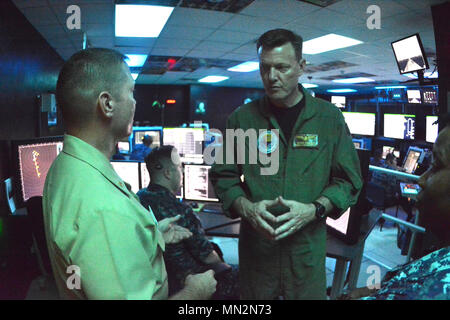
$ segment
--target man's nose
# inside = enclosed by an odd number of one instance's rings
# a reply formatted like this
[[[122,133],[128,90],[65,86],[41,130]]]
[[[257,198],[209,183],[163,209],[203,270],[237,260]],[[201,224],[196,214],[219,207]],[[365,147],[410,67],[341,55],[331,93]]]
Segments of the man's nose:
[[[275,69],[276,68],[270,68],[269,73],[269,80],[271,81],[275,81],[277,77],[277,73]]]

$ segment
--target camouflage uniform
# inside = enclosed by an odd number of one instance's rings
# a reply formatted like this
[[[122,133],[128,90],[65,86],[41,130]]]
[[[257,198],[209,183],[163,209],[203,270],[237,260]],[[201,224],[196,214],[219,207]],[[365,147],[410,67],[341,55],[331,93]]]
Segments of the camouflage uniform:
[[[146,188],[140,190],[137,194],[140,199],[141,204],[146,208],[150,206],[155,216],[158,221],[169,217],[173,217],[179,214],[182,216],[177,222],[177,224],[190,230],[194,236],[176,244],[166,244],[166,249],[164,253],[164,258],[169,281],[169,295],[176,293],[184,287],[184,282],[187,275],[192,274],[201,273],[212,268],[202,262],[214,249],[213,246],[206,236],[199,219],[193,211],[191,207],[181,202],[165,187],[155,184],[151,184]],[[238,270],[237,266],[232,266],[232,270],[222,275],[218,280],[217,289],[213,298],[218,299],[239,299],[238,280]]]
[[[381,289],[371,296],[363,298],[363,300],[450,300],[450,246],[433,252],[422,258],[396,268],[388,272],[382,282]]]

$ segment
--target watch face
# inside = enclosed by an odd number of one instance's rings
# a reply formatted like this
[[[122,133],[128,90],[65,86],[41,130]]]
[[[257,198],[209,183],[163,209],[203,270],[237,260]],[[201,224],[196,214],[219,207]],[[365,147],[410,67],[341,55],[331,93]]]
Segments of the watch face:
[[[316,207],[316,216],[321,219],[323,219],[325,216],[325,207],[319,203],[318,202],[314,202],[314,204]]]

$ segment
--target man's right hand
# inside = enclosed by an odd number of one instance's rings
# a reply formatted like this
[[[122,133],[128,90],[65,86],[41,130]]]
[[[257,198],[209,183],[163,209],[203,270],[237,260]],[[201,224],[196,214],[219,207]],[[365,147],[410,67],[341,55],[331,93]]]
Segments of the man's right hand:
[[[213,295],[216,290],[216,286],[217,282],[214,277],[214,271],[209,270],[205,272],[198,274],[188,275],[185,280],[185,289],[191,293],[195,300],[204,300],[208,299]]]
[[[278,204],[279,204],[278,198],[271,200],[264,200],[254,203],[243,197],[239,197],[241,198],[236,199],[233,205],[234,209],[239,213],[241,217],[247,220],[253,227],[256,230],[262,234],[269,239],[274,239],[275,235],[275,231],[272,227],[268,222],[276,222],[276,217],[271,214],[267,209]]]

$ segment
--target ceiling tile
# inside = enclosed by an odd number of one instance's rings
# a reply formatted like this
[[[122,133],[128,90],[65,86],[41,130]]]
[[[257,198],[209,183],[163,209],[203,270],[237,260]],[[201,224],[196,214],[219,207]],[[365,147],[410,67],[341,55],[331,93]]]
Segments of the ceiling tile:
[[[242,10],[239,14],[246,15],[256,17],[272,19],[277,21],[286,23],[291,21],[302,16],[308,15],[313,12],[319,10],[319,7],[311,4],[302,2],[295,0],[286,0],[282,1],[282,5],[278,6],[274,5],[275,2],[272,0],[259,0],[254,2]]]
[[[243,44],[252,41],[256,41],[256,40],[260,35],[256,33],[237,32],[231,31],[221,30],[217,30],[209,36],[207,40],[212,41],[218,41],[228,43]]]
[[[201,28],[205,27],[212,28],[217,28],[219,27],[233,17],[232,13],[223,12],[207,10],[188,8],[176,7],[172,13],[167,23],[171,26],[180,26],[197,27]]]
[[[30,23],[36,26],[39,25],[54,25],[59,24],[59,21],[53,11],[48,7],[36,7],[34,8],[26,8],[22,9],[23,14],[24,14]]]
[[[237,31],[246,30],[250,28],[254,33],[261,34],[272,29],[278,28],[282,27],[285,23],[282,23],[278,21],[264,18],[260,18],[238,14],[237,14],[223,26],[222,26],[221,30]]]
[[[178,26],[166,25],[162,31],[159,37],[162,38],[180,39],[197,40],[203,40],[205,39],[214,32],[214,29],[203,27],[205,28],[189,27],[184,27]]]

